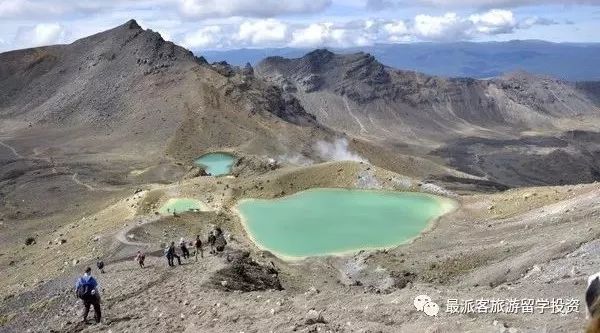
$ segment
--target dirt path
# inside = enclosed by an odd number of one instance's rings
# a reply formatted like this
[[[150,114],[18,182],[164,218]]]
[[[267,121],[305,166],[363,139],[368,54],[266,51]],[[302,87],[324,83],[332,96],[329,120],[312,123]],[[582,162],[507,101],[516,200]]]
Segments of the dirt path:
[[[356,122],[360,127],[360,133],[362,134],[367,132],[365,127],[360,120],[352,111],[346,98],[344,96],[344,104],[346,109],[349,114]]]
[[[54,164],[53,163],[52,159],[48,157],[38,157],[39,153],[37,152],[37,148],[34,149],[35,156],[28,157],[21,154],[12,146],[0,140],[0,145],[11,151],[14,156],[19,159],[27,159],[44,161],[50,164]],[[120,189],[106,187],[96,187],[82,181],[78,177],[78,173],[74,171],[71,175],[72,181],[76,184],[82,186],[91,191],[97,191],[95,190],[106,191],[116,191]],[[55,168],[53,168],[53,172],[57,172]]]
[[[19,154],[15,148],[1,141],[0,140],[0,145],[6,148],[11,151],[14,156],[18,158],[22,159],[26,158],[23,155]]]
[[[78,177],[78,172],[73,172],[71,178],[74,183],[78,184],[78,185],[86,187],[88,190],[93,191],[118,191],[122,189],[110,187],[101,187],[93,186],[80,180]]]
[[[81,182],[77,177],[77,173],[73,173],[71,179],[77,184],[85,187],[89,190],[91,191],[95,191],[97,189],[92,186],[88,184]]]
[[[115,235],[116,240],[122,244],[127,246],[146,247],[150,247],[155,245],[152,243],[145,243],[130,241],[127,236],[130,231],[136,228],[144,225],[150,223],[158,221],[160,218],[160,216],[153,216],[149,217],[142,217],[141,220],[136,223],[131,224],[127,226]]]

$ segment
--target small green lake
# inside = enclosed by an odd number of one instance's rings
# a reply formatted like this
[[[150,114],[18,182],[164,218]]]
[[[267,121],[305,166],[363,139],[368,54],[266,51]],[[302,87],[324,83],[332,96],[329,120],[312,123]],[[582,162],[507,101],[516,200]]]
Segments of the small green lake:
[[[225,175],[229,174],[234,163],[236,158],[232,154],[220,153],[212,153],[206,154],[200,157],[194,161],[194,163],[205,168],[206,172],[214,176],[218,176]]]
[[[199,210],[206,210],[205,205],[200,201],[195,199],[187,198],[169,198],[167,202],[160,207],[159,213],[165,215],[169,215],[174,213],[182,213],[190,211]]]
[[[419,235],[431,221],[453,209],[456,204],[449,199],[423,193],[329,189],[324,188],[304,191],[285,197],[271,200],[257,199],[246,199],[239,202],[236,207],[242,218],[245,229],[254,242],[261,248],[272,252],[280,257],[289,259],[345,253],[365,249],[387,248],[397,246]]]

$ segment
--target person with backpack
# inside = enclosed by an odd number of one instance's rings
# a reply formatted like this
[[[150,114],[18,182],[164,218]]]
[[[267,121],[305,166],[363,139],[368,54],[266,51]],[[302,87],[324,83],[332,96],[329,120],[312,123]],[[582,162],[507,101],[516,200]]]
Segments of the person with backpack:
[[[220,232],[216,237],[214,244],[217,252],[223,252],[225,247],[227,244],[227,242],[223,233],[224,232]]]
[[[136,255],[135,260],[139,265],[142,268],[144,268],[145,254],[140,250],[138,250]]]
[[[197,235],[196,238],[194,245],[195,247],[195,256],[196,262],[198,259],[198,254],[200,253],[201,258],[203,258],[203,245],[199,235]]]
[[[102,274],[104,274],[105,273],[104,268],[105,265],[103,261],[98,257],[97,258],[97,264],[96,262],[97,267]]]
[[[77,297],[83,301],[84,308],[83,317],[83,322],[86,323],[89,312],[91,306],[93,306],[94,310],[95,319],[96,323],[100,323],[101,319],[100,294],[99,295],[98,284],[94,277],[92,277],[91,272],[91,268],[87,267],[84,274],[77,281],[75,287]]]
[[[177,255],[175,245],[174,241],[173,243],[172,241],[170,245],[166,250],[166,256],[168,261],[168,265],[172,267],[174,266],[174,258],[177,258],[179,266],[180,264],[181,266],[181,260],[179,255]]]
[[[212,254],[216,253],[215,252],[214,246],[215,247],[216,236],[215,236],[213,231],[210,231],[208,237],[208,243],[210,247],[210,253]]]
[[[185,259],[189,259],[190,255],[190,253],[188,249],[185,241],[183,237],[182,237],[179,244],[182,254],[183,258]]]

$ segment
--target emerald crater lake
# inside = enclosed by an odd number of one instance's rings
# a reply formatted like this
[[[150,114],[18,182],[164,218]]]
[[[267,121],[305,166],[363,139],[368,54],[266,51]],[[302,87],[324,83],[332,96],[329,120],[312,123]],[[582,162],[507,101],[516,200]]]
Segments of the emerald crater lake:
[[[159,210],[159,214],[168,215],[176,213],[184,213],[189,211],[200,210],[206,210],[205,205],[200,201],[195,199],[187,198],[169,198],[165,204],[163,204]]]
[[[207,172],[213,176],[217,176],[226,175],[230,173],[234,162],[236,158],[232,155],[227,153],[222,153],[210,153],[203,155],[194,161],[195,164],[205,168],[206,172]]]
[[[282,258],[297,259],[306,257],[339,254],[365,249],[389,248],[402,244],[417,236],[428,226],[429,222],[454,209],[455,203],[450,199],[422,193],[355,190],[321,188],[304,191],[288,196],[276,199],[243,199],[236,206],[247,233],[257,246]]]

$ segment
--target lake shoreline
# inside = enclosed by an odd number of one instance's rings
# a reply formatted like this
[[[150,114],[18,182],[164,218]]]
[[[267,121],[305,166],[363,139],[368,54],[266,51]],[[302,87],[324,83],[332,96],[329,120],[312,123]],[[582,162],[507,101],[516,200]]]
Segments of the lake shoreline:
[[[440,218],[454,211],[459,207],[459,203],[453,199],[428,193],[416,192],[407,192],[384,190],[371,190],[340,188],[313,188],[306,190],[297,192],[286,196],[270,199],[246,198],[237,201],[231,209],[239,218],[245,233],[255,246],[261,250],[270,252],[281,259],[290,262],[296,262],[312,258],[334,256],[344,256],[351,255],[360,251],[366,251],[387,250],[396,248],[413,242],[424,234],[435,228]],[[371,246],[367,245],[339,251],[333,251],[320,254],[298,255],[286,254],[285,252],[272,249],[265,245],[257,239],[250,227],[248,219],[244,214],[240,206],[249,202],[276,202],[292,198],[312,192],[322,192],[323,190],[327,191],[342,192],[356,192],[380,194],[392,194],[396,196],[405,194],[412,197],[425,197],[429,199],[433,199],[438,205],[438,212],[436,212],[434,217],[427,219],[424,228],[414,236],[395,244],[385,244],[381,246]]]

